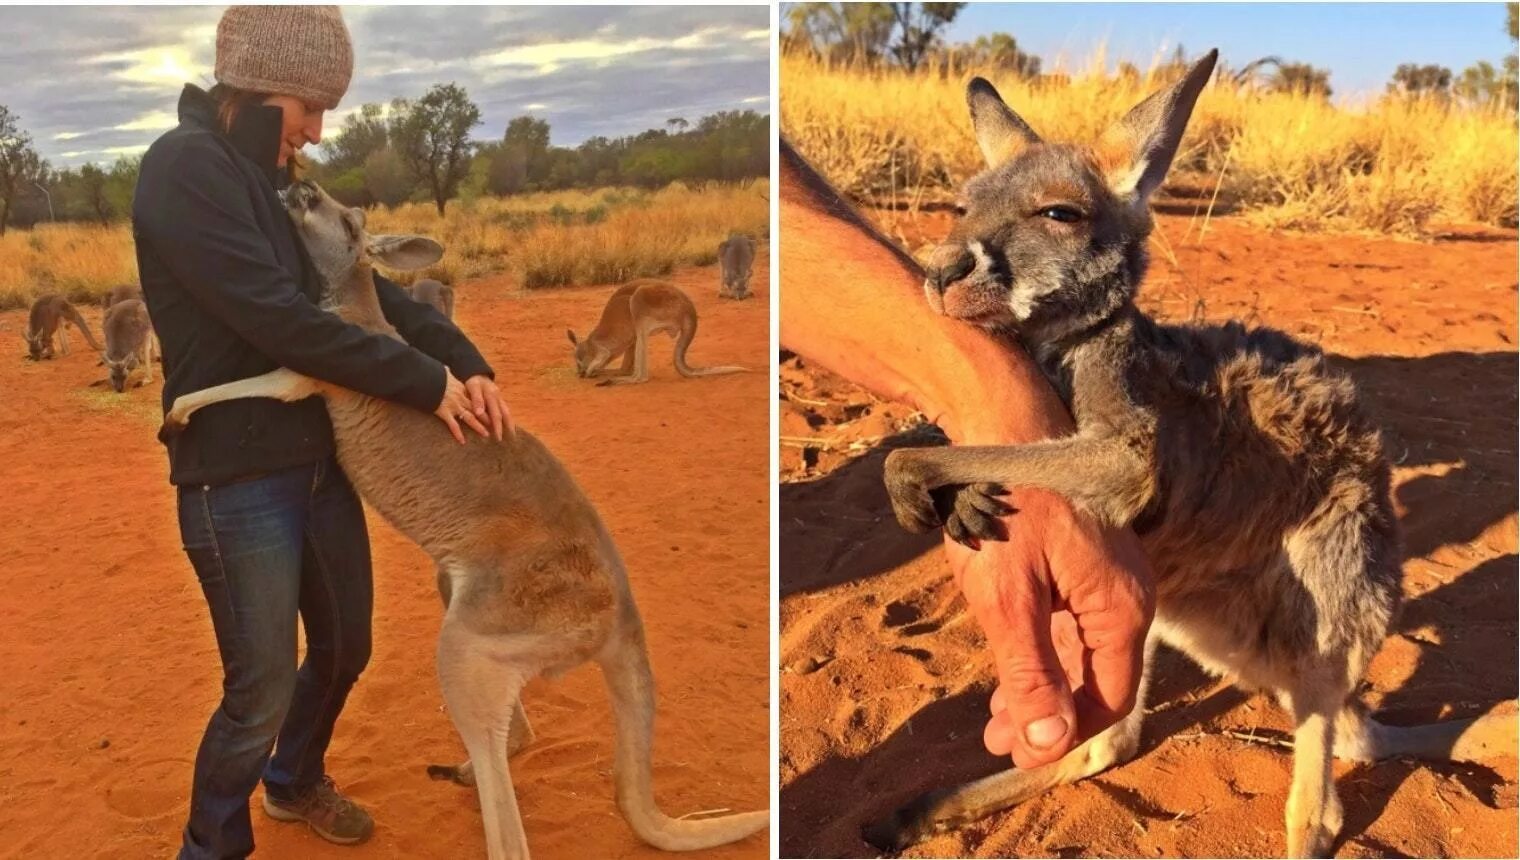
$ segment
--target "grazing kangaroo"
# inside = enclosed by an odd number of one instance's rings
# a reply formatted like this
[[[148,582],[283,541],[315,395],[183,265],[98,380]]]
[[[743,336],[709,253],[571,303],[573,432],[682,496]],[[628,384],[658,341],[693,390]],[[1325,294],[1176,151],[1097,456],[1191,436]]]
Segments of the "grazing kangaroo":
[[[1075,415],[1076,435],[1026,445],[896,450],[886,460],[886,484],[899,523],[916,532],[943,526],[959,542],[1001,538],[1002,486],[1040,487],[1061,495],[1102,522],[1136,529],[1154,569],[1157,610],[1145,651],[1147,671],[1158,639],[1186,653],[1207,670],[1274,693],[1295,721],[1292,776],[1286,811],[1287,853],[1294,857],[1327,855],[1342,826],[1342,807],[1331,780],[1330,757],[1366,762],[1397,756],[1466,760],[1514,752],[1514,714],[1407,727],[1379,724],[1352,694],[1388,632],[1401,598],[1401,548],[1387,462],[1378,429],[1359,407],[1352,380],[1330,369],[1320,350],[1277,331],[1239,325],[1160,325],[1132,302],[1146,266],[1146,242],[1153,225],[1148,202],[1170,166],[1190,113],[1216,62],[1212,51],[1172,87],[1139,103],[1091,147],[1042,142],[982,78],[970,82],[968,98],[975,135],[990,167],[965,185],[960,217],[926,269],[925,296],[936,312],[1017,334]],[[961,787],[928,794],[863,833],[879,848],[894,850],[1126,761],[1138,750],[1143,712],[1145,682],[1128,716],[1049,766],[1004,772]]]
[[[142,300],[144,296],[141,287],[134,285],[126,284],[113,287],[102,301],[102,311],[108,311],[115,305],[121,302],[133,299]]]
[[[431,279],[421,279],[410,286],[409,291],[412,298],[416,301],[431,305],[449,319],[453,320],[454,298],[454,291],[453,287]]]
[[[622,355],[623,361],[620,374],[601,381],[599,385],[641,383],[648,380],[647,343],[649,335],[665,332],[675,338],[673,365],[680,375],[686,378],[745,372],[746,368],[735,366],[689,367],[685,361],[685,354],[696,333],[697,316],[694,304],[686,294],[674,286],[655,280],[635,280],[621,287],[610,297],[596,326],[582,341],[569,329],[566,334],[573,346],[578,377],[587,378],[597,375],[614,356]]]
[[[740,234],[731,236],[719,245],[719,258],[722,281],[718,297],[742,300],[751,296],[748,286],[756,251],[754,240],[748,236]]]
[[[123,392],[129,375],[135,369],[141,368],[144,374],[137,387],[153,382],[153,360],[159,351],[157,341],[145,303],[139,299],[127,299],[111,306],[102,323],[106,344],[101,360],[109,368],[111,385],[117,393]]]
[[[28,357],[32,360],[50,359],[55,356],[53,338],[56,333],[58,341],[58,354],[66,355],[69,349],[66,333],[67,326],[74,325],[93,349],[100,349],[87,324],[76,308],[64,297],[54,294],[46,294],[35,300],[29,311],[28,326],[23,336],[28,345]]]
[[[766,828],[770,814],[760,811],[694,820],[668,818],[656,806],[650,781],[654,690],[641,622],[622,560],[597,512],[558,460],[532,435],[520,429],[503,442],[455,444],[436,417],[282,370],[179,397],[165,417],[165,435],[183,427],[194,411],[209,404],[244,397],[270,397],[291,401],[318,394],[327,402],[343,470],[370,505],[433,558],[445,611],[436,655],[444,701],[469,753],[469,764],[444,773],[477,785],[491,860],[529,856],[507,763],[508,754],[528,736],[519,696],[525,682],[540,674],[557,675],[589,659],[600,664],[612,699],[616,728],[613,770],[618,806],[634,831],[653,846],[669,850],[693,850],[732,842]],[[371,259],[405,271],[428,266],[443,254],[437,242],[419,237],[367,236],[362,211],[341,206],[314,184],[298,181],[285,194],[285,204],[325,284],[322,302],[348,321],[375,332],[398,336],[384,318],[374,287]]]

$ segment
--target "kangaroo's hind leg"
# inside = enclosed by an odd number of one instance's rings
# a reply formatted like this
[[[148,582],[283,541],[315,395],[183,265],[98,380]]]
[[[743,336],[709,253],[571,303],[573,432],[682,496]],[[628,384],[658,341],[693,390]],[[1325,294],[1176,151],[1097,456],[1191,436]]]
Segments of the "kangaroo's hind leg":
[[[64,322],[60,322],[56,330],[59,344],[59,353],[62,355],[67,355],[69,351],[68,339],[66,333],[68,325]]]
[[[1142,676],[1133,709],[1119,722],[1080,745],[1055,762],[1031,769],[1010,769],[957,787],[928,792],[883,820],[869,824],[862,829],[863,839],[882,851],[896,853],[934,834],[948,831],[1017,805],[1042,794],[1054,787],[1078,781],[1130,759],[1138,749],[1152,662],[1158,637],[1154,631],[1146,640]]]
[[[475,633],[456,615],[448,615],[440,632],[437,661],[442,691],[452,719],[468,751],[481,806],[489,860],[526,860],[528,849],[507,761],[512,717],[530,670],[521,655],[514,659],[513,648],[507,637]]]

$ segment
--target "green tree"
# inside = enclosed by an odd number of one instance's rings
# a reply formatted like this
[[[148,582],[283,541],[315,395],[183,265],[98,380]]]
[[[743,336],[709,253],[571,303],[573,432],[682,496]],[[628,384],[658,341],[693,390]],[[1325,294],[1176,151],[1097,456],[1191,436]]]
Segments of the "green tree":
[[[910,71],[915,71],[928,53],[940,41],[939,33],[951,23],[966,4],[958,2],[929,2],[925,3],[891,3],[891,10],[898,29],[896,40],[891,47],[892,54],[903,67]]]
[[[1329,81],[1330,72],[1313,66],[1307,63],[1287,62],[1279,62],[1269,81],[1269,86],[1274,90],[1280,92],[1320,96],[1327,99],[1331,96],[1332,90]]]
[[[787,49],[800,50],[832,60],[870,65],[878,62],[887,55],[897,23],[892,4],[876,2],[831,3],[823,2],[796,3],[787,12],[787,32],[782,36]]]
[[[364,162],[362,171],[364,186],[373,202],[392,207],[411,199],[416,187],[403,160],[393,148],[385,147],[369,155]]]
[[[349,115],[336,135],[322,144],[322,164],[334,174],[342,174],[359,167],[374,153],[386,147],[389,141],[389,134],[384,115],[384,106],[377,103],[363,104],[357,112]]]
[[[1041,70],[1041,59],[1020,49],[1015,38],[1010,34],[999,32],[978,36],[974,42],[957,45],[944,51],[944,55],[964,67],[997,70],[1025,79],[1037,78]]]
[[[135,157],[120,157],[112,166],[107,174],[104,192],[110,207],[117,217],[130,218],[134,196],[141,165],[141,156]]]
[[[391,143],[417,184],[425,187],[442,216],[448,200],[454,197],[469,168],[471,150],[470,131],[481,122],[479,109],[468,97],[464,89],[453,83],[436,85],[416,102],[399,101],[394,103],[389,132]]]
[[[45,174],[46,166],[33,147],[31,136],[19,127],[19,118],[5,106],[0,105],[0,236],[4,236],[14,203],[25,190]]]
[[[1419,65],[1406,63],[1398,66],[1387,88],[1390,93],[1413,97],[1428,95],[1442,97],[1449,95],[1452,82],[1452,73],[1450,69],[1433,64]]]
[[[94,164],[86,164],[79,170],[79,182],[84,201],[90,213],[102,224],[109,223],[114,213],[107,191],[108,177],[106,172]]]
[[[505,176],[507,184],[513,192],[529,187],[537,187],[546,182],[550,171],[548,156],[550,148],[550,127],[547,121],[529,116],[521,116],[510,120],[504,134],[500,150],[501,157],[505,159],[503,167],[498,169],[498,176]]]

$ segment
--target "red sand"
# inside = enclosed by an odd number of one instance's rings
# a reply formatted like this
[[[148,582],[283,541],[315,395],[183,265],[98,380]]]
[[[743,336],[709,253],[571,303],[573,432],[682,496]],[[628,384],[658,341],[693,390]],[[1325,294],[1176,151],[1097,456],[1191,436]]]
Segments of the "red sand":
[[[202,595],[180,546],[166,459],[155,438],[161,382],[120,395],[90,384],[105,377],[87,346],[51,363],[22,361],[25,312],[0,313],[0,391],[0,544],[5,548],[5,585],[0,596],[0,857],[166,857],[178,849],[196,744],[220,693],[220,667]],[[468,283],[458,290],[458,321],[493,363],[518,423],[544,438],[593,499],[621,547],[645,621],[659,693],[655,763],[655,793],[668,813],[764,808],[769,799],[768,618],[768,267],[762,251],[753,283],[761,298],[741,303],[718,301],[716,268],[683,271],[673,278],[697,302],[702,324],[690,355],[694,364],[740,363],[761,372],[683,381],[670,368],[670,339],[655,340],[649,384],[604,389],[575,378],[565,327],[584,332],[595,322],[610,287],[521,293],[503,277]],[[327,845],[302,825],[279,824],[254,811],[258,857],[485,857],[484,835],[475,791],[427,779],[425,764],[463,760],[463,748],[443,710],[432,658],[441,611],[432,568],[422,552],[372,516],[377,595],[374,654],[337,727],[327,769],[378,821],[373,842],[356,849]],[[555,682],[534,681],[524,697],[538,739],[511,763],[530,846],[537,857],[667,857],[638,841],[615,810],[611,780],[611,715],[599,671],[588,665]],[[707,856],[759,858],[768,855],[767,838],[757,835]],[[97,334],[100,312],[84,309]]]
[[[1400,723],[1476,713],[1516,694],[1517,518],[1516,233],[1472,227],[1432,244],[1338,236],[1277,236],[1230,218],[1215,218],[1200,241],[1197,220],[1164,216],[1142,304],[1162,318],[1250,319],[1319,341],[1357,379],[1384,426],[1396,462],[1396,499],[1406,532],[1406,609],[1402,622],[1371,666],[1365,698]],[[782,857],[874,856],[858,828],[922,793],[1007,767],[981,748],[992,675],[979,630],[948,577],[937,539],[911,535],[897,528],[881,486],[878,441],[912,422],[908,408],[877,400],[794,357],[782,365],[781,782]],[[1225,729],[1281,739],[1292,726],[1274,703],[1207,678],[1181,656],[1163,650],[1140,754],[1133,762],[913,848],[908,856],[1281,856],[1290,762],[1285,750],[1224,735]],[[1339,856],[1516,856],[1516,760],[1505,757],[1491,768],[1390,761],[1373,766],[1334,766],[1347,816]],[[914,248],[945,233],[948,221],[931,215],[901,228]]]

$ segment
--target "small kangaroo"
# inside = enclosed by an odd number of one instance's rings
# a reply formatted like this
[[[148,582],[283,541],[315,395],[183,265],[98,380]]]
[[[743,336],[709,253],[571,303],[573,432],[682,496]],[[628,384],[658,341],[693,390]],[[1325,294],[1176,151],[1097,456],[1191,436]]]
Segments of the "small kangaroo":
[[[92,348],[98,351],[100,347],[93,337],[88,325],[75,307],[65,298],[56,294],[45,294],[34,301],[30,309],[27,330],[22,334],[28,345],[28,358],[36,361],[55,357],[53,338],[56,333],[58,341],[58,354],[67,355],[69,350],[66,330],[69,325],[77,327],[84,338]]]
[[[437,310],[451,320],[453,319],[454,299],[454,291],[453,287],[431,279],[422,279],[411,285],[409,291],[412,298],[416,301],[432,305]]]
[[[101,360],[109,368],[111,385],[116,392],[123,393],[129,374],[140,367],[144,373],[137,387],[153,382],[153,361],[158,352],[157,341],[145,303],[139,299],[127,299],[111,306],[102,324],[106,343]]]
[[[754,240],[747,235],[735,234],[719,245],[719,258],[721,273],[721,282],[718,297],[742,300],[751,296],[748,285],[756,251]]]
[[[684,292],[665,282],[645,279],[633,281],[621,287],[610,297],[596,326],[583,341],[567,328],[567,335],[573,346],[578,377],[586,378],[596,376],[614,356],[622,355],[623,361],[619,374],[603,380],[599,385],[643,383],[648,380],[647,343],[649,335],[665,332],[675,338],[673,363],[678,373],[686,378],[745,372],[746,368],[735,366],[689,367],[685,361],[685,354],[696,333],[697,317],[695,306]]]
[[[1217,52],[1210,52],[1177,84],[1142,101],[1091,146],[1043,142],[980,77],[967,87],[972,124],[989,168],[964,186],[960,217],[926,269],[925,296],[936,312],[1017,334],[1075,415],[1074,436],[1018,446],[896,450],[886,459],[885,478],[894,511],[903,527],[920,532],[943,526],[959,542],[1001,538],[1002,486],[1038,487],[1060,494],[1104,523],[1134,527],[1154,568],[1157,610],[1145,651],[1147,671],[1158,639],[1186,653],[1208,671],[1273,691],[1295,722],[1291,787],[1286,807],[1287,853],[1294,857],[1327,856],[1342,826],[1342,807],[1331,780],[1330,757],[1366,762],[1397,756],[1463,761],[1514,751],[1514,714],[1407,727],[1379,724],[1352,694],[1388,632],[1401,598],[1401,548],[1387,462],[1378,429],[1361,409],[1351,380],[1329,368],[1320,350],[1272,329],[1225,325],[1161,325],[1132,302],[1146,267],[1146,243],[1153,226],[1148,203],[1171,164],[1194,104],[1214,68]],[[1139,747],[1145,680],[1135,706],[1121,721],[1048,766],[1004,772],[964,786],[926,795],[862,833],[875,846],[896,851],[933,832],[956,827],[1130,759]]]
[[[693,820],[667,818],[655,803],[650,779],[654,689],[642,627],[623,562],[595,509],[557,459],[532,434],[520,429],[503,442],[456,444],[435,416],[361,395],[284,369],[179,397],[165,416],[164,436],[183,428],[197,408],[243,396],[292,400],[323,396],[332,420],[339,462],[368,504],[433,557],[445,610],[437,651],[438,673],[449,713],[469,753],[469,762],[456,768],[430,768],[430,774],[477,785],[491,860],[529,856],[508,766],[508,755],[532,737],[518,695],[527,681],[540,674],[557,675],[589,659],[600,664],[611,696],[617,729],[613,773],[619,809],[639,837],[662,850],[693,850],[733,842],[768,827],[769,813],[758,811]],[[325,284],[322,305],[371,331],[399,337],[385,319],[374,288],[371,259],[400,270],[416,270],[437,261],[443,249],[429,238],[366,235],[362,210],[344,208],[311,182],[297,182],[285,192],[285,204]]]
[[[125,284],[113,287],[102,300],[102,310],[107,312],[115,305],[121,302],[133,299],[142,300],[144,296],[141,288],[135,285]]]

